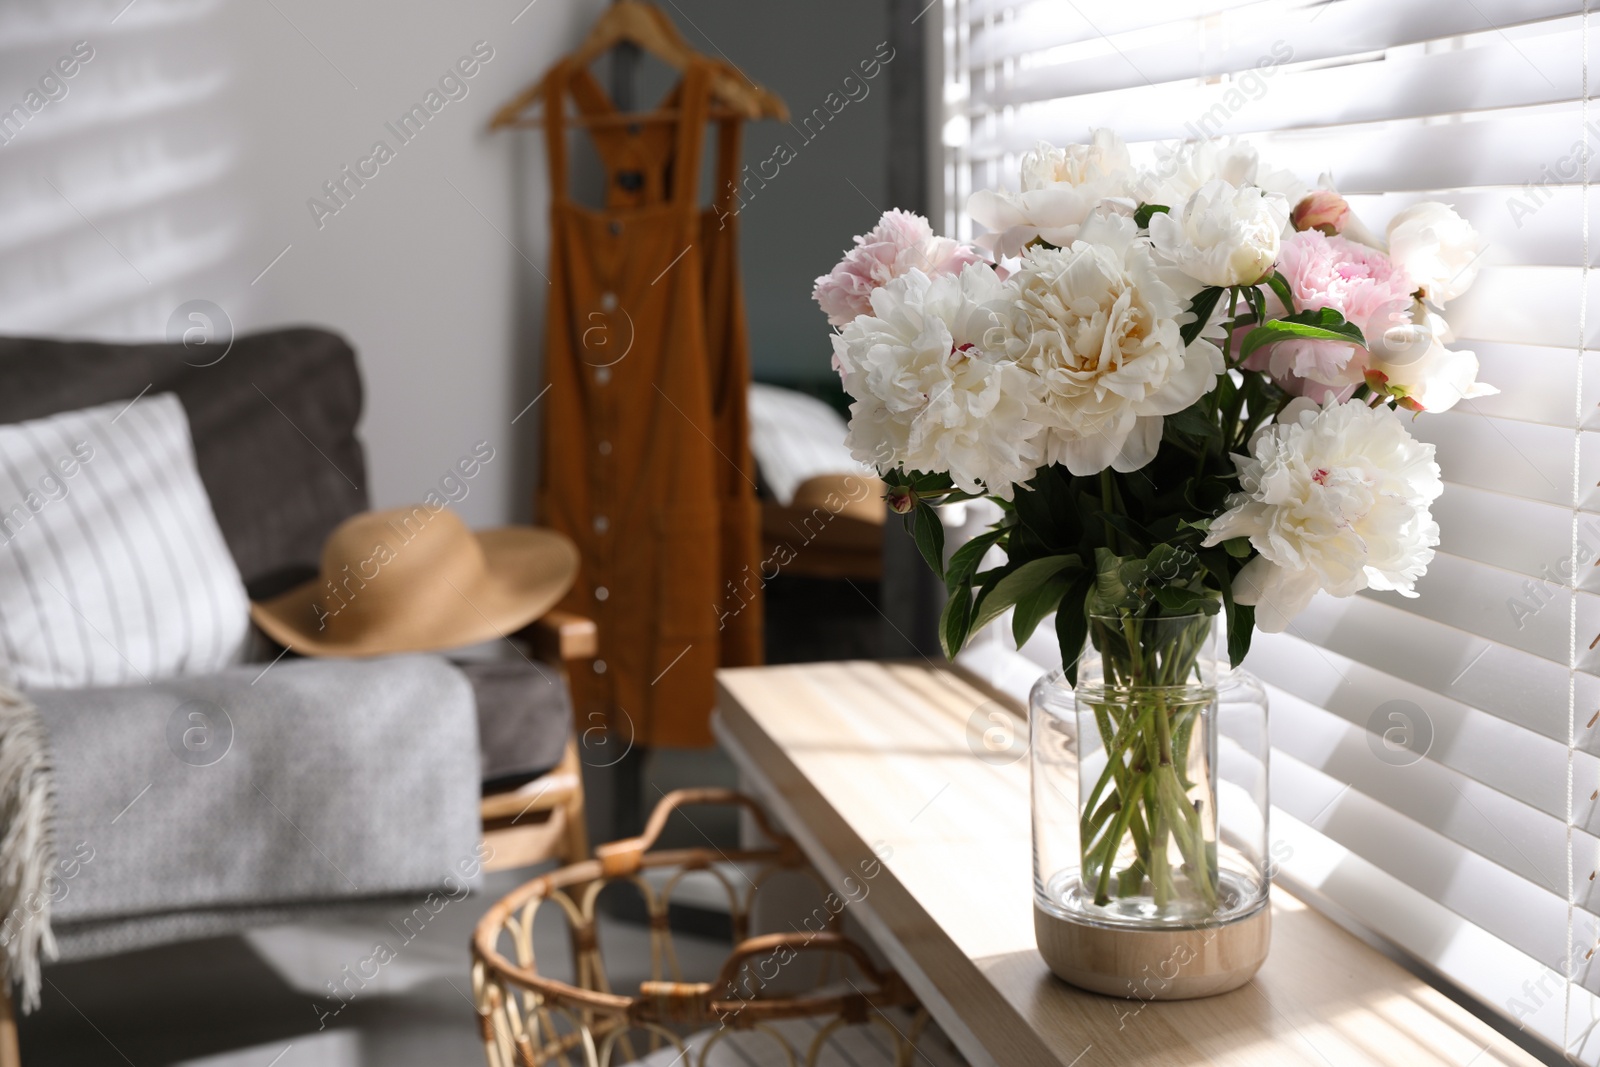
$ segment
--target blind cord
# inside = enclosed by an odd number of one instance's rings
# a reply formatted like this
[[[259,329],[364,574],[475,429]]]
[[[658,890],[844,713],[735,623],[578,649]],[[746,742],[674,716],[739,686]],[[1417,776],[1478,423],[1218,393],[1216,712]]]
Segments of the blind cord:
[[[1568,984],[1563,1007],[1563,1046],[1571,1052],[1571,983],[1577,979],[1575,944],[1574,783],[1577,736],[1576,679],[1578,660],[1577,604],[1579,579],[1579,524],[1582,499],[1581,450],[1584,418],[1583,385],[1590,253],[1589,246],[1589,164],[1588,115],[1589,105],[1588,32],[1589,0],[1584,0],[1580,23],[1581,79],[1580,119],[1584,135],[1582,140],[1581,203],[1581,269],[1574,409],[1575,422],[1572,460],[1571,587],[1569,614],[1568,742],[1566,776],[1567,810],[1566,842],[1567,846],[1566,975]]]

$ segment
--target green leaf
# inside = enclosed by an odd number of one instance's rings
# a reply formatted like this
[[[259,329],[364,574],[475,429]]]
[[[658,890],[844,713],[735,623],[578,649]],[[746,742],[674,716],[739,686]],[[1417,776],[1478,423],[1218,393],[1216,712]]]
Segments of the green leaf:
[[[1061,572],[1069,570],[1076,572],[1083,567],[1078,555],[1055,555],[1032,560],[1022,564],[1011,570],[983,592],[975,606],[975,615],[969,631],[975,633],[1046,581]]]
[[[1015,552],[1021,558],[1067,552],[1080,542],[1083,532],[1083,517],[1074,499],[1071,476],[1059,467],[1047,467],[1040,470],[1023,491],[1016,492],[1014,503],[1018,524],[1026,529],[1031,536],[1012,542],[1012,548],[1022,549],[1030,544],[1033,549]]]
[[[920,496],[951,488],[954,484],[948,472],[937,472],[933,473],[918,471],[910,471],[908,475],[908,483]]]
[[[1175,545],[1165,542],[1155,546],[1145,558],[1146,574],[1151,581],[1174,587],[1187,587],[1192,585],[1203,569],[1192,547],[1188,545]]]
[[[1239,559],[1247,559],[1254,550],[1248,538],[1240,537],[1228,539],[1222,542],[1222,546],[1230,556]]]
[[[1121,567],[1123,560],[1108,548],[1098,547],[1095,551],[1096,576],[1095,591],[1097,598],[1118,598],[1125,591],[1121,579]]]
[[[1096,548],[1096,574],[1089,611],[1098,614],[1115,614],[1125,611],[1137,611],[1145,605],[1142,592],[1147,582],[1148,566],[1142,558],[1120,558],[1106,548]]]
[[[1322,308],[1299,313],[1287,318],[1274,320],[1256,328],[1246,335],[1241,348],[1241,359],[1246,358],[1263,345],[1291,338],[1300,338],[1335,341],[1365,346],[1365,341],[1359,327],[1347,322],[1336,309]]]
[[[1275,271],[1265,281],[1283,305],[1287,313],[1292,315],[1295,311],[1292,294],[1287,281],[1281,272]]]
[[[1180,332],[1181,338],[1185,346],[1194,342],[1208,323],[1222,294],[1226,291],[1224,287],[1208,287],[1198,292],[1191,305],[1191,312],[1197,317],[1194,321],[1183,326]]]
[[[1013,616],[1013,636],[1018,648],[1027,641],[1044,617],[1056,609],[1078,572],[1068,570],[1057,572],[1041,582],[1018,599]]]
[[[919,550],[933,572],[942,579],[944,578],[944,561],[943,556],[945,535],[943,526],[935,509],[930,505],[924,502],[918,504],[914,514],[914,538]]]
[[[1142,204],[1133,215],[1136,225],[1141,229],[1148,228],[1151,218],[1157,214],[1170,213],[1170,209],[1167,205],[1153,204]]]
[[[1359,327],[1347,321],[1337,309],[1330,307],[1308,309],[1288,315],[1274,321],[1335,330],[1355,339],[1360,339],[1362,335]]]
[[[1201,404],[1197,404],[1165,417],[1164,427],[1189,436],[1205,439],[1219,438],[1222,431],[1213,418],[1204,411]]]
[[[1142,546],[1151,540],[1149,532],[1125,515],[1113,512],[1098,512],[1099,516],[1106,525],[1121,534],[1126,542],[1135,550],[1142,550]]]
[[[1254,606],[1236,604],[1232,619],[1227,623],[1229,659],[1231,667],[1238,667],[1248,654],[1254,630]]]
[[[1056,623],[1057,637],[1065,672],[1069,683],[1075,686],[1077,681],[1077,670],[1087,638],[1088,630],[1087,597],[1094,583],[1094,577],[1084,570],[1075,577],[1057,608]]]
[[[1242,288],[1242,294],[1248,307],[1252,313],[1253,321],[1263,323],[1269,321],[1266,311],[1265,296],[1261,289],[1255,285]],[[1242,321],[1238,325],[1245,325]]]
[[[953,591],[958,585],[969,581],[986,552],[1001,538],[1010,532],[1010,527],[1001,527],[977,535],[955,550],[950,559],[945,576],[947,588]]]
[[[1201,558],[1221,592],[1225,616],[1230,662],[1231,666],[1237,667],[1248,651],[1254,628],[1254,609],[1250,606],[1237,604],[1234,599],[1232,585],[1233,576],[1236,572],[1229,556],[1226,552],[1214,548],[1201,552]]]
[[[1168,613],[1174,615],[1197,614],[1215,614],[1222,605],[1216,597],[1208,591],[1169,586],[1155,588],[1154,593],[1157,600]]]
[[[946,658],[953,660],[958,652],[963,648],[970,633],[973,599],[970,586],[963,584],[959,588],[952,590],[941,617],[940,626],[940,641]]]

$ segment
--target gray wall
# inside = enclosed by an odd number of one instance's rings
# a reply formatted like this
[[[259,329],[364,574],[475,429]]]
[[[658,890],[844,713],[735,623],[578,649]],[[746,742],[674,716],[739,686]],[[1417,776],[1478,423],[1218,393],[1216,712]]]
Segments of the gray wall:
[[[752,178],[742,212],[742,252],[755,377],[771,381],[829,381],[831,353],[826,320],[809,297],[813,280],[835,264],[853,236],[870,229],[888,206],[889,80],[896,73],[895,60],[879,65],[876,78],[865,80],[859,64],[896,54],[888,42],[888,0],[827,0],[803,3],[759,0],[659,0],[695,46],[713,55],[724,54],[750,77],[781,95],[792,112],[790,124],[754,123],[745,128],[745,163]],[[802,124],[818,108],[827,117]],[[761,186],[761,174],[776,175]]]
[[[538,411],[511,422],[538,391],[546,257],[544,155],[536,133],[488,134],[491,112],[581,37],[601,5],[595,0],[341,0],[9,0],[0,6],[0,112],[34,103],[38,110],[8,127],[0,145],[0,332],[127,339],[165,336],[175,309],[197,299],[217,305],[238,333],[289,323],[320,323],[346,334],[360,353],[369,393],[364,424],[375,500],[380,506],[418,500],[475,441],[489,440],[499,452],[459,507],[470,523],[483,525],[527,517]],[[774,379],[827,378],[826,324],[808,300],[809,284],[885,206],[886,73],[853,89],[858,97],[813,135],[768,123],[748,128],[746,156],[753,170],[785,141],[795,156],[745,204],[744,257],[757,375]],[[845,81],[886,37],[883,0],[810,4],[661,0],[696,47],[724,53],[785,97],[798,116],[845,97]],[[387,129],[481,41],[494,53],[408,144]],[[382,139],[395,151],[337,213],[317,218],[308,203],[347,166],[356,169]],[[80,40],[93,55],[64,80],[52,71]]]

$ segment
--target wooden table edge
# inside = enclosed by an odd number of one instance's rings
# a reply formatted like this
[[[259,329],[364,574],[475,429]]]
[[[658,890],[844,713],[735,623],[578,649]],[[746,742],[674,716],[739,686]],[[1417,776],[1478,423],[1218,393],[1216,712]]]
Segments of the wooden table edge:
[[[726,703],[734,700],[719,683],[719,710],[713,720],[713,731],[720,745],[744,775],[745,783],[772,812],[786,832],[793,836],[832,890],[849,877],[857,877],[838,863],[836,855],[857,853],[864,859],[878,855],[835,813],[828,811],[829,826],[819,828],[814,821],[801,818],[787,795],[802,788],[810,791],[812,801],[825,807],[825,802],[769,737],[747,718],[739,721],[726,713]],[[999,1043],[1006,1034],[981,1035],[973,1032],[945,994],[901,943],[899,936],[870,903],[874,894],[888,893],[899,898],[902,908],[921,910],[906,889],[885,871],[866,897],[848,905],[848,911],[860,924],[973,1067],[1002,1067],[985,1044],[986,1039]],[[929,929],[936,930],[941,949],[965,965],[967,957],[935,923]],[[1042,1043],[1033,1042],[1033,1047],[1016,1051],[1020,1055],[1035,1055],[1054,1059]],[[992,986],[988,989],[997,1012],[1011,1013],[1012,1009]],[[785,780],[779,781],[772,774],[775,760]],[[1010,1064],[1040,1061],[1008,1060]]]

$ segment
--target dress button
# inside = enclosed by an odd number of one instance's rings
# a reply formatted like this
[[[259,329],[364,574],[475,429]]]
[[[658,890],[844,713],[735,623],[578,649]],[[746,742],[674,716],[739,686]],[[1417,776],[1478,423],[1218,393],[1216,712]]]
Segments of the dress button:
[[[592,666],[594,673],[599,674],[603,674],[606,672],[607,668],[606,662],[602,659],[595,659]]]
[[[609,519],[605,516],[601,515],[595,517],[593,521],[593,527],[596,533],[605,534],[609,528]]]
[[[607,587],[603,586],[597,586],[594,591],[595,598],[600,601],[604,601],[608,599],[609,595],[609,591]]]
[[[622,222],[613,220],[609,224],[609,232],[614,236],[621,235],[623,228]]]
[[[603,311],[608,313],[613,311],[617,308],[618,301],[614,292],[606,291],[600,296],[600,305]]]
[[[599,454],[603,456],[607,456],[611,454],[612,450],[612,444],[608,441],[602,441],[597,445]]]
[[[607,385],[611,378],[611,372],[609,367],[598,367],[595,372],[595,380],[598,385]]]

